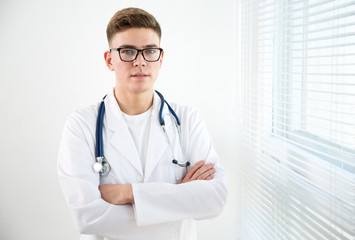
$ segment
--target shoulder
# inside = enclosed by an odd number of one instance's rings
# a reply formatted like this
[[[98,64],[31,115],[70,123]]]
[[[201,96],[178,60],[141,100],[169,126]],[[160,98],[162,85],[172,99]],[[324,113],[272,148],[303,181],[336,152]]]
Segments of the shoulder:
[[[203,121],[202,117],[196,108],[189,106],[176,103],[172,102],[169,102],[169,103],[176,113],[180,119],[183,123],[191,125],[192,124],[200,123]]]
[[[90,129],[94,128],[96,124],[97,114],[98,108],[98,104],[96,104],[78,110],[70,114],[67,119],[65,125],[68,128],[77,128],[79,127],[83,129],[83,130]]]

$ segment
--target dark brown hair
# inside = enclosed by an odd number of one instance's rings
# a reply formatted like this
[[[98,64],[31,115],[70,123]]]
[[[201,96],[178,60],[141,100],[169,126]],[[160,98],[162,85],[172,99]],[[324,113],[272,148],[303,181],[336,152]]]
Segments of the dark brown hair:
[[[106,30],[107,38],[109,45],[113,36],[117,33],[132,28],[149,28],[155,31],[158,35],[160,40],[161,36],[161,29],[159,24],[153,15],[141,9],[137,8],[125,8],[115,13],[109,22]]]

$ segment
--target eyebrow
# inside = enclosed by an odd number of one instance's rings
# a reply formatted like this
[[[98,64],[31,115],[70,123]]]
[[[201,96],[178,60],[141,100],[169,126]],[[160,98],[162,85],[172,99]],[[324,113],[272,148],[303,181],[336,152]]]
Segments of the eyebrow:
[[[143,46],[143,48],[157,48],[159,47],[155,44],[150,44]],[[120,48],[135,48],[136,50],[136,46],[124,44],[125,45],[121,45]]]

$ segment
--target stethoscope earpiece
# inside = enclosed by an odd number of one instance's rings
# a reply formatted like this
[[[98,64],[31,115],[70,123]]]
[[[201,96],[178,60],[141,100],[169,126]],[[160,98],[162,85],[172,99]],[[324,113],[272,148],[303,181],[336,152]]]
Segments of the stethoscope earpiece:
[[[184,163],[180,163],[178,160],[174,159],[173,158],[172,163],[179,165],[181,167],[187,167],[191,164],[189,163],[191,162],[187,161]]]

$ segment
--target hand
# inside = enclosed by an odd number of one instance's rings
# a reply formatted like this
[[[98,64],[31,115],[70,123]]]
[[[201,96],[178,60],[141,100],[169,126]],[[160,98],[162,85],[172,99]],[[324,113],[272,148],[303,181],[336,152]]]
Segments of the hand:
[[[214,167],[214,164],[212,163],[205,164],[205,162],[203,159],[196,164],[188,171],[186,175],[181,182],[181,183],[185,183],[190,181],[199,180],[212,180],[216,171]]]
[[[99,186],[99,190],[101,194],[102,199],[109,203],[117,205],[131,204],[134,203],[134,198],[131,184],[125,184],[119,185],[111,184],[107,184],[105,185],[101,185]]]

